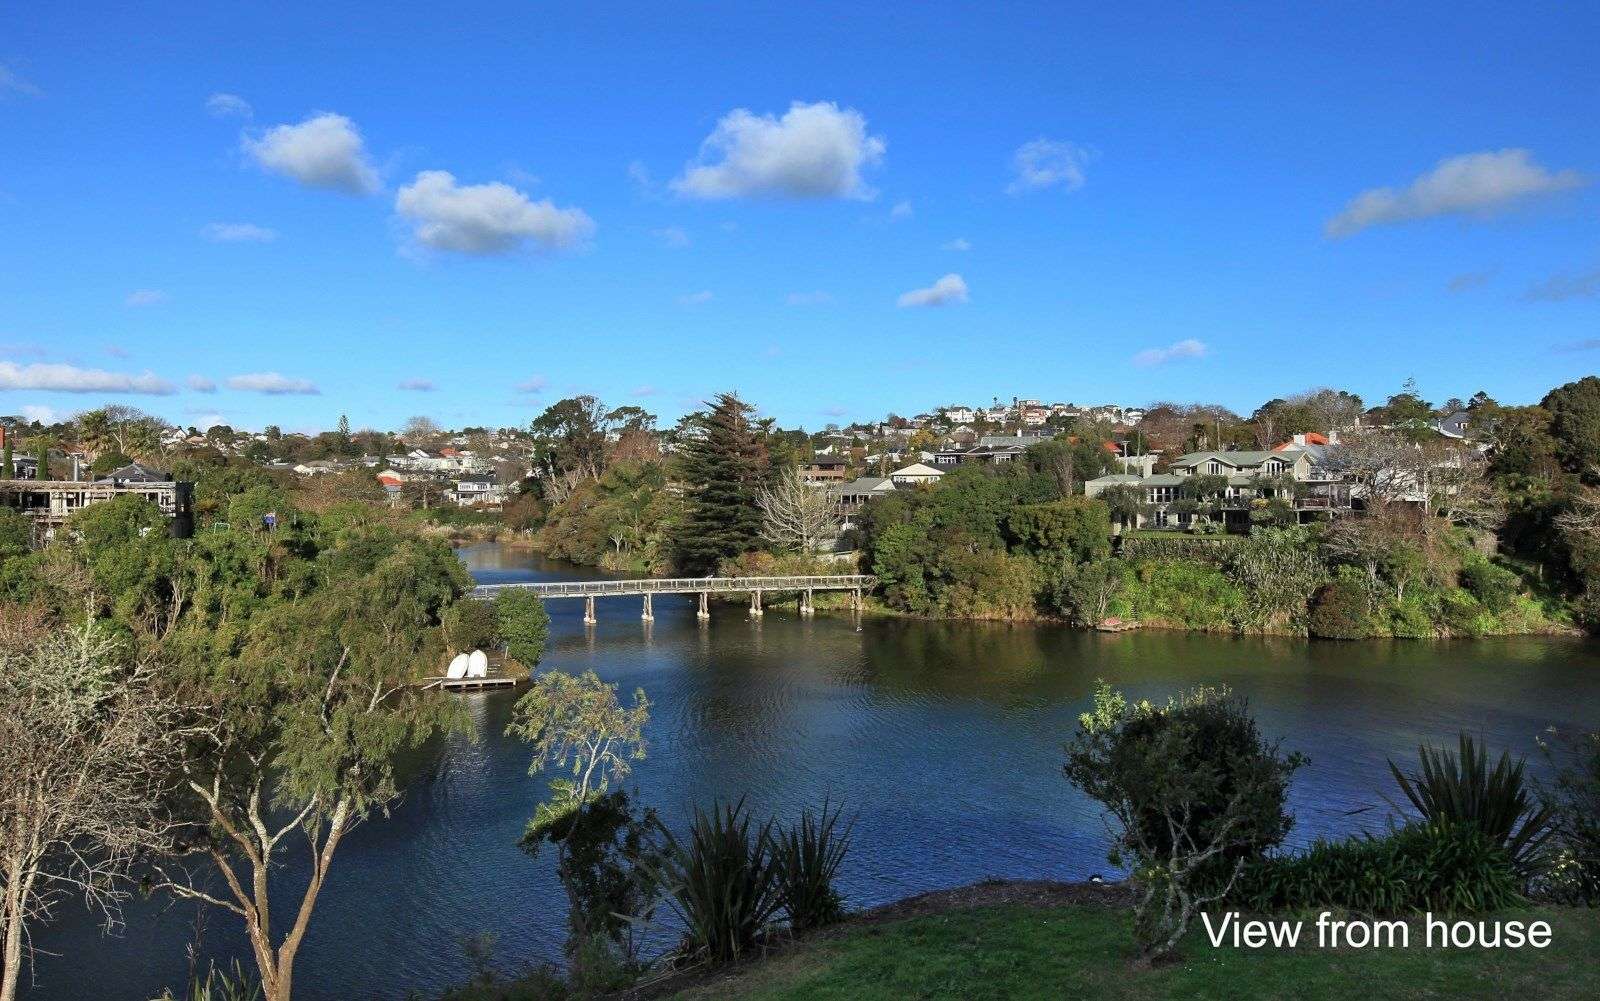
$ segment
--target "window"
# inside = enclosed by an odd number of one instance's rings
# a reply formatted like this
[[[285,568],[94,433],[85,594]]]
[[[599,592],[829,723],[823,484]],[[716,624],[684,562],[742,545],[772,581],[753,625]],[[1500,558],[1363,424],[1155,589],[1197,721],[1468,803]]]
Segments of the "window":
[[[1221,474],[1222,469],[1222,464],[1216,460],[1210,460],[1206,466],[1206,473],[1213,475]]]

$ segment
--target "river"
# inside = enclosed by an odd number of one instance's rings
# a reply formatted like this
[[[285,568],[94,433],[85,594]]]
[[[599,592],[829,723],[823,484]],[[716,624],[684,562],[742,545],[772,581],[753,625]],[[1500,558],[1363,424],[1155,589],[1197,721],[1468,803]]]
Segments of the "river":
[[[1551,637],[1346,643],[1157,632],[1087,634],[1052,626],[920,622],[825,613],[802,621],[790,602],[752,623],[739,605],[714,606],[710,623],[696,623],[693,596],[656,598],[654,624],[641,623],[638,598],[601,599],[597,626],[584,627],[581,600],[555,601],[546,667],[576,672],[592,668],[626,693],[643,686],[653,703],[647,757],[629,781],[676,828],[696,803],[744,795],[757,813],[791,817],[829,796],[860,816],[841,882],[850,905],[863,906],[989,877],[1080,879],[1106,870],[1104,830],[1096,811],[1061,775],[1062,749],[1098,678],[1152,700],[1197,684],[1227,684],[1250,699],[1264,733],[1311,757],[1292,787],[1293,841],[1383,825],[1394,792],[1385,759],[1411,760],[1419,742],[1452,742],[1461,728],[1487,738],[1491,746],[1534,755],[1534,737],[1547,726],[1600,725],[1600,643]],[[425,753],[433,775],[413,784],[392,816],[360,827],[341,846],[296,969],[297,999],[423,998],[468,976],[459,938],[482,931],[497,933],[496,963],[508,970],[557,955],[565,907],[548,854],[531,861],[515,845],[544,785],[526,774],[527,750],[502,734],[515,694],[464,695],[478,736],[443,739]],[[195,937],[195,906],[158,900],[131,905],[126,927],[106,938],[76,904],[38,935],[37,983],[23,993],[34,1001],[92,998],[143,1001],[186,976],[185,946]],[[490,543],[461,551],[480,581],[594,579],[594,570],[547,562],[525,550]],[[244,955],[236,917],[217,911],[202,925],[204,955]]]

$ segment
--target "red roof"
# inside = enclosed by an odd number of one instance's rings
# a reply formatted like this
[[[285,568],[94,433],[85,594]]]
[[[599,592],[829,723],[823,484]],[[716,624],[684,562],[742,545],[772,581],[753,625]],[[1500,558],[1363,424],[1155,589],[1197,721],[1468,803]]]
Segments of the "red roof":
[[[1308,445],[1312,445],[1325,446],[1329,444],[1328,438],[1320,433],[1310,432],[1303,435],[1304,443]],[[1282,451],[1297,445],[1292,439],[1274,447],[1272,451]]]

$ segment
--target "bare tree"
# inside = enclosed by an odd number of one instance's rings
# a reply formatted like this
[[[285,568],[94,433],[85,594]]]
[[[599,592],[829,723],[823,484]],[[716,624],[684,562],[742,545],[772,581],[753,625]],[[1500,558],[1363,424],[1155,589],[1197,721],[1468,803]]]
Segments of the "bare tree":
[[[1342,438],[1338,445],[1328,449],[1324,461],[1325,467],[1358,483],[1369,507],[1376,507],[1399,501],[1413,501],[1427,505],[1426,472],[1427,462],[1420,446],[1403,435],[1387,430],[1373,430]]]
[[[805,483],[797,468],[780,476],[773,486],[761,489],[757,494],[757,504],[763,514],[761,537],[776,546],[792,549],[804,554],[814,553],[838,535],[841,521],[837,507],[826,488],[812,486]]]
[[[169,792],[188,736],[178,705],[159,693],[148,665],[125,663],[117,641],[93,625],[8,637],[0,648],[0,873],[3,962],[0,1001],[16,999],[21,965],[30,951],[30,926],[50,920],[56,905],[69,896],[82,896],[110,928],[120,921],[120,905],[130,892],[124,877],[137,857],[170,848],[177,827],[164,820],[160,807]]]
[[[1341,431],[1354,425],[1363,412],[1363,402],[1359,397],[1347,392],[1323,387],[1310,390],[1291,398],[1288,402],[1292,405],[1303,407],[1318,431],[1325,433]]]

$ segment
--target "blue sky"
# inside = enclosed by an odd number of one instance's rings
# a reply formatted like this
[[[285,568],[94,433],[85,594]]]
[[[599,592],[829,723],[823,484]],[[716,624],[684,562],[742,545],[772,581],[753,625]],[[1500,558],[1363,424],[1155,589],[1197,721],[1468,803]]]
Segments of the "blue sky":
[[[345,412],[354,426],[395,427],[417,412],[450,424],[523,425],[557,397],[583,391],[674,417],[711,393],[732,387],[785,423],[809,426],[1012,395],[1087,403],[1209,399],[1247,412],[1267,398],[1327,383],[1381,400],[1412,375],[1434,401],[1483,389],[1506,402],[1529,402],[1600,361],[1600,6],[1590,4],[912,5],[360,5],[284,2],[149,12],[123,4],[0,4],[0,413],[63,413],[118,399],[182,423],[324,428]]]

